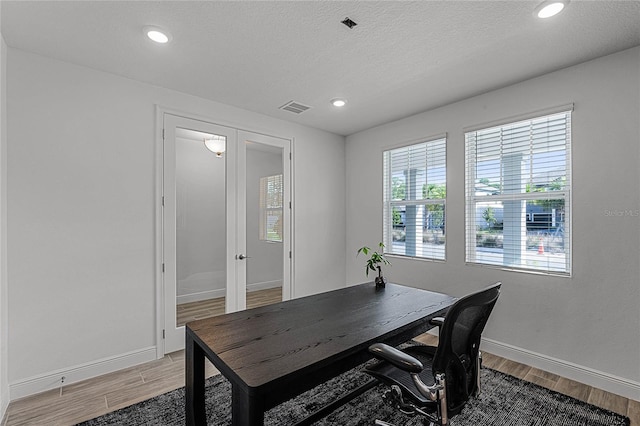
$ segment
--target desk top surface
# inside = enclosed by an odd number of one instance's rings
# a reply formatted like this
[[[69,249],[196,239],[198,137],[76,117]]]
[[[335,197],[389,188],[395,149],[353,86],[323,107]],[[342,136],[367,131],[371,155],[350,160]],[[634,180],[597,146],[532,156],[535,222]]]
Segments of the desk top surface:
[[[370,344],[381,341],[407,330],[436,316],[442,315],[457,300],[449,295],[388,283],[384,289],[376,289],[373,282],[261,307],[191,322],[187,324],[187,331],[200,345],[207,355],[226,377],[233,376],[234,381],[240,380],[250,388],[257,388],[278,379],[306,370],[310,371],[327,366],[360,351],[366,350]]]

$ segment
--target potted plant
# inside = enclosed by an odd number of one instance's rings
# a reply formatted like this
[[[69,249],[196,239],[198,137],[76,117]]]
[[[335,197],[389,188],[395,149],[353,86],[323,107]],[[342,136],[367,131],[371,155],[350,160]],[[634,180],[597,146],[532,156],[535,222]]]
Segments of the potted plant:
[[[387,281],[385,277],[382,276],[381,265],[388,265],[392,264],[384,257],[384,254],[379,253],[366,246],[364,246],[357,250],[357,256],[361,253],[365,255],[371,254],[366,262],[365,267],[365,271],[368,278],[369,270],[377,271],[378,275],[375,279],[376,287],[384,287]],[[384,253],[384,248],[385,246],[381,241],[378,245],[382,253]]]

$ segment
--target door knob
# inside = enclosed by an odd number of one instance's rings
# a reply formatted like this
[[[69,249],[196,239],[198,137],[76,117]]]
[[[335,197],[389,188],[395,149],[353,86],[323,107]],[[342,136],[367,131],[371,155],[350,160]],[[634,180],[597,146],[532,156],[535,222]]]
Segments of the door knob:
[[[240,260],[245,260],[243,259],[251,258],[242,254],[239,255],[237,255],[236,258]]]

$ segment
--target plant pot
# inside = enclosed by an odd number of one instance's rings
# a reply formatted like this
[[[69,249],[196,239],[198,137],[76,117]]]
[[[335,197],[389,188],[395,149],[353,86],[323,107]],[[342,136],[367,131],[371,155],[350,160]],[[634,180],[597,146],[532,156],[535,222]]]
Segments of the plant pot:
[[[386,284],[387,280],[386,278],[382,276],[379,276],[375,278],[375,282],[376,288],[384,288]]]

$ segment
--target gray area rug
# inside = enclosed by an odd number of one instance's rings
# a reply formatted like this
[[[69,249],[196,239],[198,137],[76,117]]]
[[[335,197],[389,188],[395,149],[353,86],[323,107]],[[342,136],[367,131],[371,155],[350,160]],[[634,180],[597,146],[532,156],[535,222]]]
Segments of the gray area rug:
[[[482,369],[483,392],[479,398],[471,400],[460,414],[451,420],[451,426],[616,426],[629,425],[629,418],[619,415],[490,369]],[[270,410],[265,416],[265,425],[280,426],[293,424],[339,396],[367,381],[369,377],[356,368],[340,376]],[[83,423],[84,426],[123,425],[184,425],[184,387],[134,405]],[[383,403],[380,396],[382,387],[378,386],[314,424],[319,426],[336,425],[372,425],[376,418],[395,424],[417,426],[423,424],[419,418],[405,416]],[[230,425],[230,401],[231,387],[229,382],[220,375],[206,380],[206,406],[209,425]]]

